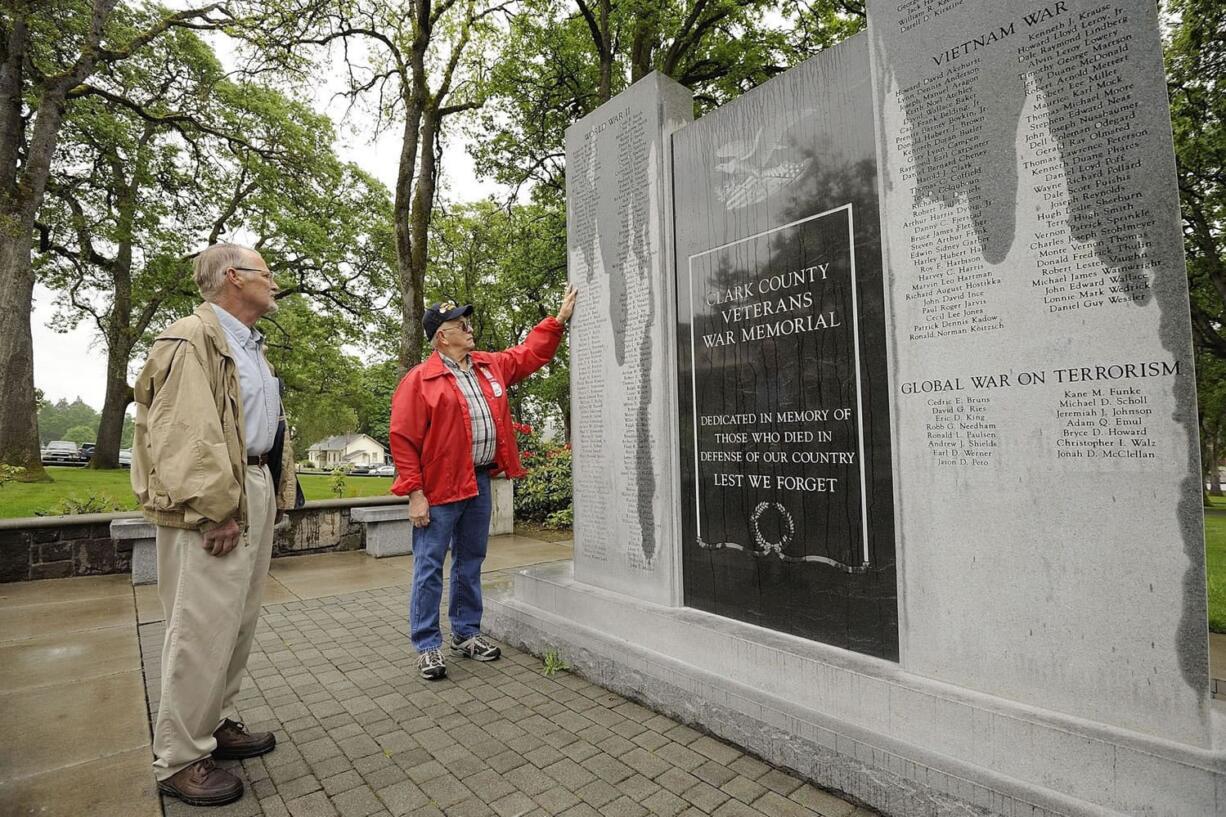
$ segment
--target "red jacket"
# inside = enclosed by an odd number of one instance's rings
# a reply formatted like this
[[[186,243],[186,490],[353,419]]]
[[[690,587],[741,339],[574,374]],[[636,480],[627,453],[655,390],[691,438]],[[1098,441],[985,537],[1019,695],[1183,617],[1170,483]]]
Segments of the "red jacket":
[[[405,375],[392,397],[390,424],[390,447],[397,474],[391,493],[405,496],[420,488],[431,505],[460,501],[478,495],[472,455],[472,428],[467,403],[455,380],[437,351]],[[530,332],[524,343],[499,353],[471,352],[471,361],[480,376],[476,378],[490,409],[496,432],[495,466],[491,474],[502,473],[511,479],[524,475],[513,430],[507,390],[549,362],[558,348],[565,327],[553,317],[547,317]]]

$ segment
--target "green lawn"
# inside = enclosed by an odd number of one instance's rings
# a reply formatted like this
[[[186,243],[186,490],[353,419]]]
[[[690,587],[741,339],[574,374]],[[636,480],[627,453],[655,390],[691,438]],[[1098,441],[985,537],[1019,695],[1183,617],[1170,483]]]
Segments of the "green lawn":
[[[1209,625],[1212,631],[1226,633],[1226,512],[1212,512],[1206,514],[1205,519],[1208,586]]]
[[[345,480],[343,497],[348,498],[354,497],[389,496],[393,478],[389,477],[349,476]],[[298,477],[307,500],[328,499],[335,498],[332,489],[332,476],[303,474]]]
[[[136,502],[130,488],[128,470],[96,471],[80,468],[50,467],[46,469],[55,481],[51,483],[30,484],[13,482],[0,488],[0,518],[32,516],[40,512],[57,513],[62,500],[84,501],[96,496],[107,509],[136,510]],[[1206,513],[1206,545],[1209,594],[1209,619],[1211,630],[1226,633],[1226,498],[1211,498],[1211,506],[1218,511]],[[392,478],[352,476],[345,479],[344,498],[388,495]],[[303,474],[300,479],[306,499],[333,499],[332,476]]]
[[[58,513],[62,501],[68,500],[80,503],[94,497],[99,501],[95,503],[97,510],[134,510],[138,507],[131,490],[128,470],[97,471],[83,468],[47,467],[47,471],[53,478],[53,483],[25,483],[11,482],[0,488],[0,518],[32,516],[41,512]],[[388,495],[392,479],[387,477],[352,476],[345,479],[344,498]],[[331,477],[326,475],[301,475],[300,480],[306,499],[311,500],[334,498]]]
[[[84,468],[52,467],[45,468],[54,481],[50,483],[29,483],[11,482],[0,488],[0,518],[32,516],[39,512],[56,513],[61,500],[83,501],[92,495],[104,501],[110,510],[136,510],[137,504],[131,489],[128,470],[96,471]]]

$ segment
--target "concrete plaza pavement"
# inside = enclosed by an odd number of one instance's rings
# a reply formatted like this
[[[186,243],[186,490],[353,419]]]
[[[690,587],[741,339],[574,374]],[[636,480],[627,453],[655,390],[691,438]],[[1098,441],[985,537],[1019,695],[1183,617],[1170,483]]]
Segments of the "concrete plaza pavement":
[[[521,817],[615,815],[754,817],[792,815],[863,817],[874,813],[793,777],[731,746],[565,672],[546,676],[541,659],[505,646],[503,660],[484,664],[448,656],[448,680],[432,683],[419,679],[405,619],[411,556],[379,560],[354,552],[274,559],[260,625],[240,700],[241,715],[250,728],[275,730],[279,748],[260,759],[223,763],[247,782],[244,799],[222,808],[196,809],[159,796],[150,770],[150,722],[160,695],[159,660],[165,625],[155,587],[132,588],[127,575],[0,584],[0,704],[6,716],[0,729],[0,815],[103,817],[206,814],[222,817],[350,817],[422,815]],[[487,586],[507,584],[517,568],[571,557],[570,545],[507,535],[492,539],[486,566]]]

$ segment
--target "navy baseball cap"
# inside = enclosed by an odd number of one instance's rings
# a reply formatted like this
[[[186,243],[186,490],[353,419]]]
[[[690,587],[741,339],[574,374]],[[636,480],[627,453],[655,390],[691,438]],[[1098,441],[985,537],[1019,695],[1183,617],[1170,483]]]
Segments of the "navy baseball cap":
[[[422,322],[425,335],[427,340],[431,340],[442,324],[447,321],[453,320],[470,315],[474,308],[471,304],[457,306],[453,301],[442,301],[427,308],[424,312]]]

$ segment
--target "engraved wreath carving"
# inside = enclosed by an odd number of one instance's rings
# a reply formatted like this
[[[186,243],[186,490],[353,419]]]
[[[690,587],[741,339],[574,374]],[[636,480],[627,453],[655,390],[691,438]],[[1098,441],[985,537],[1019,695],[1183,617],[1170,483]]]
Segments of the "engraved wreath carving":
[[[795,531],[795,526],[791,515],[783,505],[777,502],[763,502],[758,503],[750,518],[751,529],[754,535],[757,546],[764,554],[783,556],[783,548],[790,543]],[[787,530],[777,542],[768,542],[763,535],[759,527],[759,521],[763,514],[768,508],[775,508],[784,520]]]
[[[754,537],[756,547],[751,549],[734,542],[705,542],[700,534],[697,539],[698,546],[705,550],[718,550],[725,549],[746,552],[756,558],[765,558],[774,557],[785,562],[815,562],[829,565],[849,573],[862,573],[867,571],[869,564],[849,565],[829,557],[815,555],[793,556],[783,551],[791,542],[795,535],[795,523],[791,514],[782,503],[762,501],[758,503],[750,516],[750,529]],[[765,512],[773,507],[781,514],[787,531],[775,542],[766,540],[759,527],[759,521]]]

